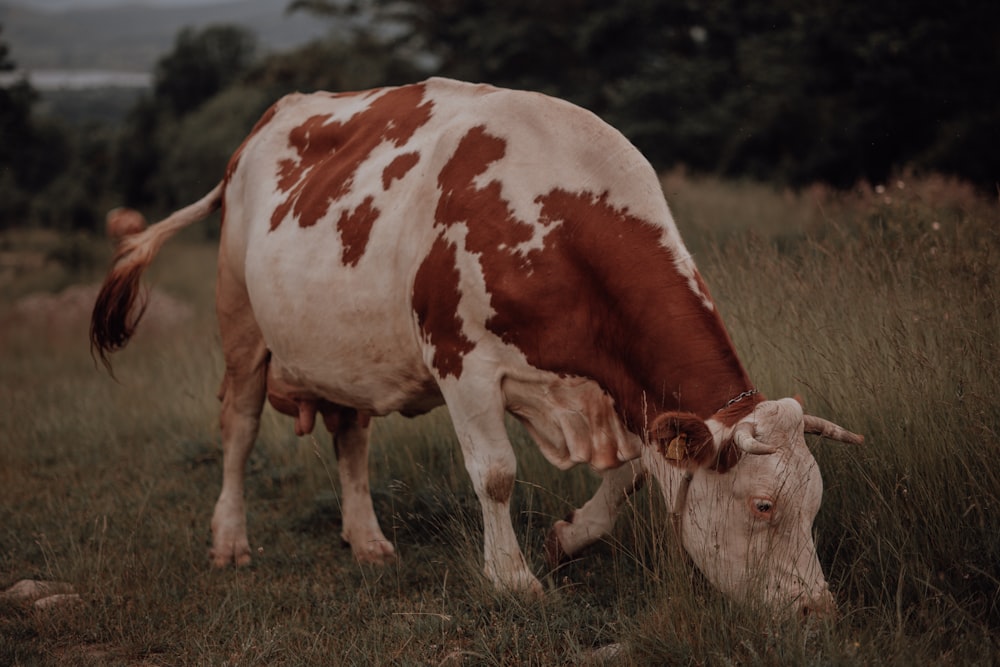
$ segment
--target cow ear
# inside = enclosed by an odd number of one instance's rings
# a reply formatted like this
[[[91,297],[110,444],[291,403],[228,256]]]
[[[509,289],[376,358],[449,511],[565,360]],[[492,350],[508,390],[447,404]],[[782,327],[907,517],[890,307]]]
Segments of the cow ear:
[[[705,422],[693,413],[679,412],[666,412],[656,417],[649,430],[649,441],[670,464],[680,467],[698,467],[708,460],[714,452],[712,434]]]

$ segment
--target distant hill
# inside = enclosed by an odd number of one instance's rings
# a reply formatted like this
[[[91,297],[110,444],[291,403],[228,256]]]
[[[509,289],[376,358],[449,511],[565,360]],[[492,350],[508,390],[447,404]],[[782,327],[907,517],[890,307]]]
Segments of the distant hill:
[[[331,25],[304,13],[285,14],[286,0],[244,0],[239,2],[170,8],[141,6],[90,8],[76,4],[73,9],[50,11],[26,8],[9,1],[0,0],[0,38],[9,45],[12,59],[23,69],[100,69],[130,71],[150,71],[158,58],[171,49],[178,31],[185,26],[203,27],[214,24],[238,24],[257,34],[259,47],[265,52],[287,50],[327,34]]]
[[[10,4],[17,4],[24,7],[46,11],[60,11],[70,9],[81,9],[106,8],[114,6],[120,7],[127,5],[156,7],[170,7],[221,4],[238,2],[243,0],[10,0]]]

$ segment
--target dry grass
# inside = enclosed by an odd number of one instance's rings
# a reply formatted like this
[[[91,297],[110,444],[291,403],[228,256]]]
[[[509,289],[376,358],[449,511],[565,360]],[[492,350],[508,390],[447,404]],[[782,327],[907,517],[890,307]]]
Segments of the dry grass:
[[[674,551],[658,497],[641,493],[608,542],[555,573],[544,572],[540,539],[553,520],[586,499],[597,483],[585,469],[564,474],[550,468],[516,428],[520,467],[514,514],[526,553],[551,590],[536,604],[495,595],[479,575],[481,518],[445,413],[378,421],[371,468],[376,511],[403,558],[383,570],[358,566],[340,543],[335,461],[326,435],[296,439],[289,421],[268,413],[249,470],[250,531],[257,558],[250,568],[218,572],[207,565],[208,523],[221,476],[215,394],[221,364],[212,314],[213,248],[189,241],[167,245],[151,276],[156,287],[192,305],[196,316],[174,329],[143,333],[116,361],[117,384],[95,367],[86,349],[85,322],[57,332],[12,323],[12,306],[27,292],[92,280],[107,255],[104,243],[72,240],[4,237],[0,246],[8,254],[25,247],[57,260],[7,273],[0,306],[0,589],[24,578],[70,582],[84,604],[42,611],[0,599],[0,664],[165,665],[285,665],[318,664],[543,665],[582,664],[594,647],[622,643],[613,664],[992,664],[1000,655],[1000,462],[995,454],[1000,417],[997,400],[1000,225],[997,206],[944,179],[911,179],[841,195],[819,189],[799,194],[670,174],[664,183],[677,218],[754,379],[769,396],[802,394],[811,409],[868,436],[864,449],[815,442],[827,489],[816,527],[820,556],[843,613],[837,621],[806,627],[768,624],[752,611],[726,602],[693,573]]]

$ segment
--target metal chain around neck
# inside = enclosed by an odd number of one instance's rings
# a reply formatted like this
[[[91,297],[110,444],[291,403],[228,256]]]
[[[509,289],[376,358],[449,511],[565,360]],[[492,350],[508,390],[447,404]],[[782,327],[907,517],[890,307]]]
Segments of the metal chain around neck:
[[[745,399],[753,396],[758,394],[759,390],[755,388],[751,388],[751,389],[743,392],[734,397],[727,402],[724,408],[727,408]]]

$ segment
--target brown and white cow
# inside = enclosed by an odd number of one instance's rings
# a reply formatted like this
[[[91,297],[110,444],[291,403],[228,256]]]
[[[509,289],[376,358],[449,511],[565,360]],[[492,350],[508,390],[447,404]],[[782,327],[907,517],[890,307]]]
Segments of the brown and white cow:
[[[382,561],[395,553],[375,518],[368,489],[368,423],[372,415],[421,413],[444,402],[450,412],[484,516],[485,574],[499,589],[540,592],[541,587],[516,542],[509,507],[517,466],[504,424],[505,410],[520,419],[550,462],[563,469],[584,462],[605,476],[595,497],[552,530],[549,543],[552,557],[575,553],[608,532],[624,500],[648,471],[659,482],[684,548],[711,582],[732,596],[762,599],[779,610],[830,611],[833,607],[810,532],[823,493],[820,472],[803,439],[806,431],[853,443],[863,439],[804,411],[795,400],[766,401],[752,386],[703,281],[679,236],[652,167],[623,136],[584,109],[539,94],[433,79],[413,85],[342,94],[289,95],[269,109],[232,157],[222,181],[206,197],[140,233],[123,238],[92,315],[91,343],[102,359],[127,343],[141,314],[139,277],[166,238],[221,206],[223,212],[217,284],[217,308],[226,367],[222,390],[223,486],[212,519],[214,564],[249,562],[243,488],[244,470],[266,396],[278,410],[295,415],[298,433],[311,431],[318,411],[334,435],[343,490],[344,535],[361,561]]]

